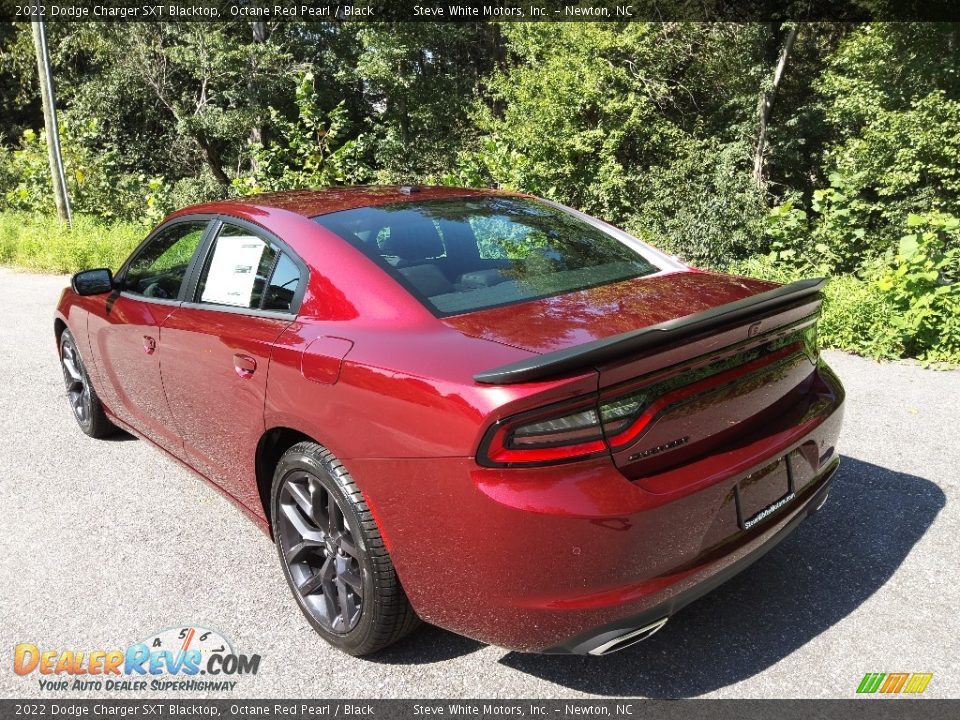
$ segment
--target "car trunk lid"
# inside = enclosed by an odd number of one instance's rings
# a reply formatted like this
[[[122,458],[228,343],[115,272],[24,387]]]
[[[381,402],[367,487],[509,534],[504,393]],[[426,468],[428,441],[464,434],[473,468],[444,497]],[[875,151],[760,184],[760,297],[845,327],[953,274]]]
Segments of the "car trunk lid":
[[[823,280],[802,281],[783,286],[706,273],[680,273],[613,285],[572,294],[580,297],[552,298],[451,319],[451,323],[474,334],[534,351],[549,351],[475,375],[476,381],[489,384],[515,384],[565,376],[591,367],[597,374],[596,408],[604,440],[615,464],[627,478],[655,494],[689,490],[708,479],[671,471],[715,454],[721,466],[724,446],[774,426],[807,396],[817,362],[816,329]],[[783,462],[774,462],[771,467],[743,479],[737,508],[748,519],[787,493],[788,475]],[[613,305],[623,308],[623,313],[612,312]]]
[[[704,272],[685,270],[632,279],[554,296],[476,311],[443,319],[444,323],[466,334],[541,354],[567,349],[703,311],[775,288],[776,283]]]

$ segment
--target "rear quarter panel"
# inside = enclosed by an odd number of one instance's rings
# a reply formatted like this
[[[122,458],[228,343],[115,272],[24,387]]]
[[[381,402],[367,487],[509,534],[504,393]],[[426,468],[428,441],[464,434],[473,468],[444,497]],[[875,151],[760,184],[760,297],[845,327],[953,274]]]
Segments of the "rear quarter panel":
[[[479,339],[467,338],[446,328],[401,329],[301,320],[290,326],[278,339],[270,367],[265,414],[266,427],[290,427],[317,439],[344,461],[356,458],[473,457],[485,426],[500,414],[525,404],[532,395],[540,402],[555,401],[596,390],[596,373],[590,372],[571,380],[532,383],[512,388],[482,386],[471,381],[474,372],[517,359],[527,353]],[[339,360],[322,354],[338,344],[313,341],[325,338],[348,339],[351,343],[333,382],[305,378],[304,364],[328,364]]]

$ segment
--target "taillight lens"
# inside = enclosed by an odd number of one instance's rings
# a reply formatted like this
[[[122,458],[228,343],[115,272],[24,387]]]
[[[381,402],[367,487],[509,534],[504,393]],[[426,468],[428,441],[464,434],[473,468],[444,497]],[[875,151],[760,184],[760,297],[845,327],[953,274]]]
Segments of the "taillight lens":
[[[600,412],[603,430],[608,437],[616,435],[629,427],[648,403],[645,393],[638,393],[624,397],[613,398],[600,404]]]
[[[510,417],[492,426],[485,435],[478,454],[478,463],[490,467],[513,467],[545,465],[576,461],[616,451],[633,443],[649,428],[660,412],[671,405],[724,386],[802,352],[815,365],[818,352],[816,348],[816,325],[812,324],[806,328],[709,364],[654,382],[642,379],[604,392],[602,396],[589,396]]]
[[[489,466],[531,466],[569,462],[607,453],[595,398],[574,400],[570,405],[556,406],[535,412],[518,415],[496,424],[489,430],[482,443],[478,457],[481,464]]]
[[[576,461],[609,453],[609,438],[638,434],[641,428],[638,422],[647,406],[647,395],[636,393],[629,396],[607,400],[599,404],[596,397],[580,398],[573,404],[531,413],[525,413],[500,422],[490,429],[482,442],[478,459],[482,465],[500,467],[532,466]]]

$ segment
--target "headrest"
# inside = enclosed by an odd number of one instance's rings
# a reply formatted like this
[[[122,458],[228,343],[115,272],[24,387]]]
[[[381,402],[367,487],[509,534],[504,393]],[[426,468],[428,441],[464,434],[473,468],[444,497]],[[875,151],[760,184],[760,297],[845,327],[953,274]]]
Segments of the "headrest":
[[[444,275],[440,269],[431,264],[422,264],[398,269],[399,273],[405,277],[420,293],[428,297],[454,292],[454,287]]]
[[[398,257],[404,260],[419,260],[442,256],[445,251],[442,240],[434,223],[430,220],[413,213],[409,213],[408,217],[398,217],[395,222],[390,225],[389,235],[381,243],[380,248],[381,254]]]

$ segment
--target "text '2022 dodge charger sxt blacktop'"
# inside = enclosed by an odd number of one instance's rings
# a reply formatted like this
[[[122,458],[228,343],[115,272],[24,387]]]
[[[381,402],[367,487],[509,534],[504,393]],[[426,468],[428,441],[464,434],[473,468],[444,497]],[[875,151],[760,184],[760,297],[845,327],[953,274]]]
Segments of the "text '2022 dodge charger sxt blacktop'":
[[[293,596],[315,629],[332,644],[356,655],[374,652],[410,632],[421,619],[481,641],[524,651],[604,654],[653,634],[675,612],[751,563],[823,504],[839,460],[835,447],[842,417],[843,387],[819,357],[815,338],[822,280],[779,284],[696,270],[587,215],[526,194],[449,188],[373,187],[278,193],[188,207],[172,215],[147,237],[117,273],[93,269],[76,275],[60,301],[54,323],[69,400],[82,430],[98,438],[120,427],[148,440],[209,480],[273,537]]]

